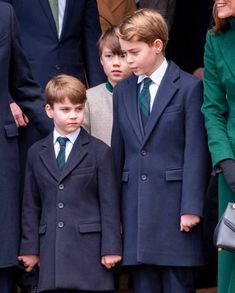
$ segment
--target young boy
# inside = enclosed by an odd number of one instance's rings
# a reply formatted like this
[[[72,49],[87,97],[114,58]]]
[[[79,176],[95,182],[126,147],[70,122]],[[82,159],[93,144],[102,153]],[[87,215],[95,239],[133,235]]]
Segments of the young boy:
[[[89,133],[94,136],[102,140],[110,146],[111,140],[111,135],[113,119],[113,87],[121,80],[128,77],[131,73],[120,46],[118,38],[115,31],[117,27],[113,26],[108,29],[100,36],[99,43],[100,60],[107,78],[107,82],[94,87],[87,90],[87,101],[86,105],[85,114],[84,126]]]
[[[118,178],[122,192],[122,215],[124,246],[123,264],[132,266],[134,286],[134,292],[143,293],[190,293],[194,292],[193,275],[193,266],[204,265],[201,236],[201,227],[200,223],[203,210],[203,200],[207,183],[207,162],[208,154],[206,138],[203,120],[200,110],[202,99],[202,85],[201,81],[183,71],[174,63],[165,59],[164,53],[168,38],[168,32],[166,23],[161,15],[155,11],[147,9],[142,9],[125,18],[119,26],[118,32],[119,40],[129,66],[134,74],[117,85],[114,90],[114,117],[112,137],[112,145]]]
[[[75,290],[71,292],[90,291],[104,291],[113,290],[113,279],[112,272],[108,270],[121,260],[120,222],[119,215],[119,206],[110,148],[106,144],[91,136],[81,127],[83,121],[86,96],[85,86],[77,79],[71,76],[60,75],[50,80],[45,89],[47,115],[54,120],[54,132],[44,139],[33,145],[29,151],[26,171],[22,221],[22,236],[19,260],[23,261],[27,271],[31,271],[34,266],[40,263],[39,276],[39,291],[68,292],[67,290]]]

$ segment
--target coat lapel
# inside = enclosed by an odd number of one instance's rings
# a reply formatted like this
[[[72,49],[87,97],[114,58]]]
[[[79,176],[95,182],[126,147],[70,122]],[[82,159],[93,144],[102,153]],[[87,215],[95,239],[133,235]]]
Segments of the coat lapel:
[[[133,130],[137,137],[140,142],[144,139],[143,138],[142,126],[140,122],[138,111],[137,94],[137,88],[138,90],[137,83],[137,77],[133,75],[127,80],[127,87],[125,92],[125,96],[123,97],[125,108],[126,106],[126,111],[132,126]]]
[[[227,66],[230,70],[231,74],[235,77],[235,55],[233,50],[232,49],[234,45],[235,35],[235,30],[233,29],[227,30],[225,34],[221,34],[221,38],[223,38],[223,40],[222,42],[218,42],[219,45],[224,58],[225,63],[226,61]]]
[[[50,134],[44,141],[42,145],[42,149],[39,154],[43,163],[48,170],[51,175],[58,181],[60,177],[60,170],[59,170],[55,156],[54,146],[53,141],[53,134]]]
[[[48,1],[49,0],[39,0],[40,5],[41,4],[43,11],[45,14],[49,22],[50,26],[50,27],[57,38],[58,38],[58,34],[56,26],[51,10],[50,5]]]
[[[147,140],[151,134],[155,126],[158,122],[162,114],[169,103],[172,99],[178,88],[178,87],[175,82],[179,77],[179,67],[174,63],[170,61],[169,62],[168,67],[159,87],[157,94],[155,98],[153,106],[150,117],[145,129],[145,135],[143,143],[146,143]]]
[[[74,144],[70,154],[64,167],[61,174],[60,181],[64,179],[73,169],[77,167],[87,154],[87,151],[85,147],[89,142],[89,140],[87,132],[86,132],[82,127],[79,135]]]

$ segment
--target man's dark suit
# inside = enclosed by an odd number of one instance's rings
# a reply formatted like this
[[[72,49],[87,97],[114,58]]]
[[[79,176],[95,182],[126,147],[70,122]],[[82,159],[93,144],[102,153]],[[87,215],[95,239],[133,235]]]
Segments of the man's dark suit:
[[[160,84],[144,134],[138,113],[137,98],[137,76],[132,76],[118,84],[114,90],[114,116],[112,140],[112,145],[118,177],[120,181],[122,190],[122,205],[124,248],[123,265],[153,264],[158,266],[183,267],[202,265],[204,261],[202,250],[201,224],[188,233],[180,232],[180,217],[184,214],[190,214],[202,216],[203,210],[203,204],[207,183],[208,152],[206,136],[203,119],[200,109],[202,101],[202,85],[201,81],[179,69],[173,62],[169,62],[167,70]]]
[[[100,29],[99,18],[96,1],[94,0],[67,0],[66,5],[61,36],[58,38],[56,27],[48,0],[17,0],[5,0],[13,5],[19,22],[23,48],[31,66],[34,78],[44,87],[47,82],[52,76],[64,73],[80,78],[84,83],[85,79],[85,74],[90,87],[101,83],[106,80],[99,59],[97,44],[98,39],[101,33]]]
[[[18,144],[18,131],[11,112],[9,104],[9,97],[13,95],[15,100],[38,129],[44,136],[51,128],[43,107],[44,103],[41,88],[33,81],[29,66],[20,46],[16,20],[13,9],[9,4],[0,2],[0,74],[0,107],[1,111],[0,120],[0,210],[0,220],[2,224],[0,231],[0,241],[1,245],[0,254],[0,289],[1,293],[9,291],[4,291],[1,277],[3,270],[18,264],[17,258],[18,254],[20,214],[19,185],[20,174]]]

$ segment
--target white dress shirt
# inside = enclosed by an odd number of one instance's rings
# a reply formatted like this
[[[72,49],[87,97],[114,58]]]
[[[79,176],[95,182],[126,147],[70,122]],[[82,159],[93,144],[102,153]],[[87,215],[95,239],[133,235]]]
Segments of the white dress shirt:
[[[61,135],[59,134],[56,129],[54,129],[53,134],[53,139],[55,154],[56,159],[58,155],[60,150],[60,145],[58,141],[57,142],[57,138],[61,136],[63,137],[67,137],[68,139],[67,143],[66,141],[65,156],[65,162],[66,162],[74,144],[80,132],[80,128],[75,131],[71,133],[66,135],[67,136]]]
[[[60,37],[62,31],[64,16],[66,5],[66,0],[58,0],[58,4],[59,18],[59,27],[58,36]]]
[[[138,78],[137,84],[138,82],[138,84],[142,83],[140,87],[140,92],[143,86],[143,85],[142,81],[147,77],[149,77],[152,81],[152,82],[149,87],[150,97],[150,112],[152,109],[153,105],[158,89],[164,75],[168,66],[168,64],[165,58],[164,59],[164,60],[160,67],[151,74],[151,76],[141,75]]]

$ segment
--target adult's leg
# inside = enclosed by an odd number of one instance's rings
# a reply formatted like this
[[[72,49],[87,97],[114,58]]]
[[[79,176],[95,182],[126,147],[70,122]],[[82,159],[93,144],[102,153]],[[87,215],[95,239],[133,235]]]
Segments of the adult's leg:
[[[16,291],[16,286],[14,281],[14,277],[13,268],[1,268],[0,271],[0,292],[3,293],[15,293]]]

